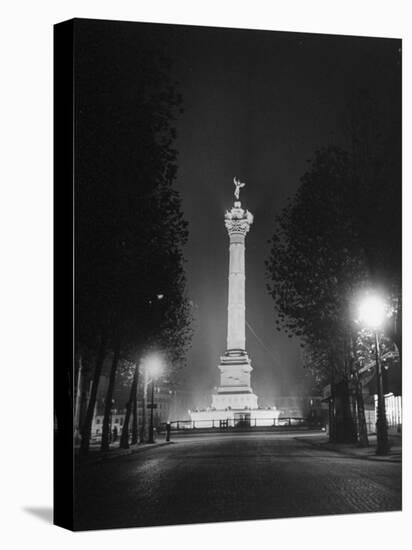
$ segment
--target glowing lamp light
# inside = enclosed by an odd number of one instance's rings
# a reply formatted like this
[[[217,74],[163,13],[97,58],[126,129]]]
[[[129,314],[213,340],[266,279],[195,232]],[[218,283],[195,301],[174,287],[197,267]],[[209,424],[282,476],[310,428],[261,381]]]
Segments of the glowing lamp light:
[[[386,315],[386,305],[383,299],[376,295],[369,295],[363,299],[359,306],[359,314],[358,318],[361,323],[373,329],[376,329],[383,325]]]
[[[164,369],[163,361],[161,357],[157,355],[149,355],[145,360],[145,368],[148,376],[153,380],[157,379],[162,373]]]

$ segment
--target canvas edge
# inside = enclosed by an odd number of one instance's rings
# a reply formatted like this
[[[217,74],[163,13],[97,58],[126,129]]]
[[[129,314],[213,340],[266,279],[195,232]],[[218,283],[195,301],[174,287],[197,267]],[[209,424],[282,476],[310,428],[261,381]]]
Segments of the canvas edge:
[[[54,78],[54,103],[53,107],[54,121],[54,196],[53,200],[54,214],[53,225],[54,283],[53,295],[54,329],[54,369],[54,421],[53,524],[74,531],[74,465],[73,420],[74,324],[74,86],[74,21],[70,20],[54,25],[54,56],[53,60]],[[73,255],[67,252],[73,250]]]

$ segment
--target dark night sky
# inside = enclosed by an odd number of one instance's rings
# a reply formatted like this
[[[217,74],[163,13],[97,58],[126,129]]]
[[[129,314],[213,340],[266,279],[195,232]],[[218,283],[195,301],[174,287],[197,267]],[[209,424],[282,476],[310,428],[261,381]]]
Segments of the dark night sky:
[[[262,405],[272,403],[275,396],[302,393],[305,372],[301,363],[299,342],[275,331],[273,302],[266,293],[264,261],[268,254],[268,240],[273,232],[274,218],[297,188],[309,159],[318,147],[343,143],[343,119],[346,103],[358,89],[376,90],[389,101],[400,92],[400,40],[343,37],[277,32],[235,30],[163,25],[112,23],[114,31],[112,39],[107,22],[104,27],[106,39],[96,44],[108,58],[116,49],[117,74],[128,71],[127,81],[131,83],[130,68],[132,61],[127,55],[128,41],[133,39],[133,33],[148,33],[154,42],[165,44],[166,52],[173,62],[172,76],[182,94],[184,111],[177,123],[178,176],[176,185],[181,194],[184,214],[189,223],[189,241],[186,247],[188,294],[193,303],[196,320],[192,350],[189,355],[185,386],[193,395],[192,405],[206,406],[210,404],[210,392],[219,381],[217,365],[221,354],[225,351],[227,312],[228,238],[224,225],[223,215],[233,202],[234,175],[247,183],[241,194],[242,205],[254,213],[255,221],[246,239],[246,317],[264,345],[247,329],[247,349],[252,359],[252,383]]]
[[[231,179],[236,175],[248,184],[241,192],[242,204],[254,214],[255,220],[246,242],[246,317],[264,345],[247,329],[247,348],[253,362],[252,382],[261,404],[270,403],[276,395],[290,395],[304,391],[304,370],[301,363],[299,342],[275,331],[273,302],[266,294],[264,261],[268,253],[268,240],[272,234],[274,217],[297,188],[307,162],[317,147],[343,141],[342,118],[346,103],[359,88],[388,87],[388,98],[396,85],[400,69],[398,41],[284,33],[176,27],[170,42],[170,52],[175,63],[175,74],[183,94],[185,111],[178,123],[179,170],[177,183],[183,199],[184,213],[190,224],[190,235],[187,250],[188,292],[196,307],[196,330],[190,355],[187,379],[189,389],[196,389],[199,405],[209,405],[209,392],[219,381],[217,366],[220,354],[225,350],[228,258],[228,239],[223,221],[224,211],[232,205],[234,187]]]

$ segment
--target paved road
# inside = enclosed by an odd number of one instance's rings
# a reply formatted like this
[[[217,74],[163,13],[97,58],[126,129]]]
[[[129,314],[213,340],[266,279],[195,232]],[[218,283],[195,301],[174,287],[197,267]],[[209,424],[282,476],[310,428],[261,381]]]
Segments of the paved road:
[[[335,452],[318,449],[296,440],[292,434],[228,434],[182,438],[169,445],[149,449],[143,452],[114,459],[107,462],[83,466],[79,473],[78,508],[79,512],[77,529],[107,528],[234,520],[397,510],[401,509],[401,464],[381,462],[348,457]]]

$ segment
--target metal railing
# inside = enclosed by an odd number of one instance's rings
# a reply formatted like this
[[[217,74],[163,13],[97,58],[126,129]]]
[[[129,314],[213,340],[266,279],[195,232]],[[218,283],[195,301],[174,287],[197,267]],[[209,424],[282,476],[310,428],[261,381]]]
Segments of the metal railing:
[[[170,427],[171,431],[198,431],[202,430],[213,431],[244,430],[264,429],[269,430],[279,430],[291,428],[315,428],[322,429],[325,425],[319,420],[315,421],[311,421],[306,418],[300,417],[282,417],[284,418],[262,419],[253,419],[247,420],[241,419],[227,419],[223,420],[219,419],[187,420],[175,420],[170,422]],[[166,431],[166,427],[167,423],[162,423],[159,427],[160,432]]]

